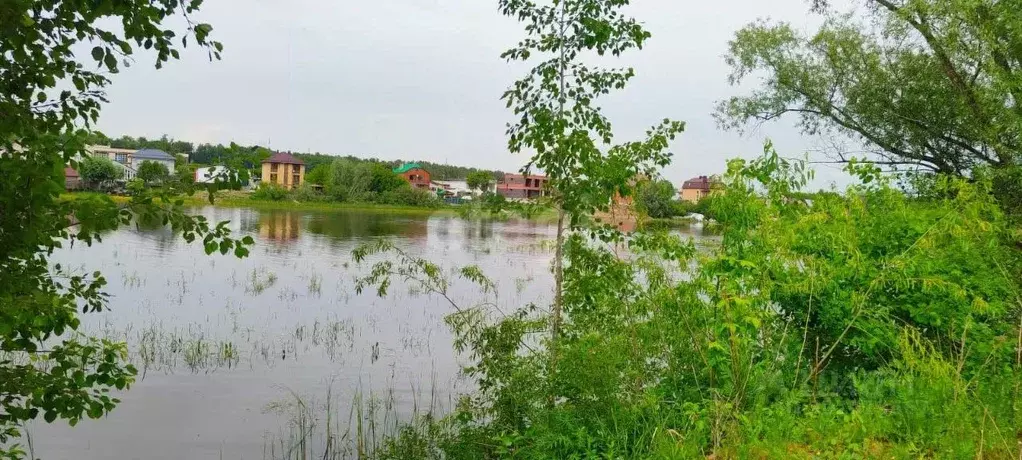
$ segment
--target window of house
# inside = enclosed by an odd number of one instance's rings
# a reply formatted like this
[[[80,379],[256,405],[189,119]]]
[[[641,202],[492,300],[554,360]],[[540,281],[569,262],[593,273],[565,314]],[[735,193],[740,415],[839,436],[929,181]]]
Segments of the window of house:
[[[279,181],[278,180],[277,174],[271,174],[270,177],[270,181],[271,183],[275,183]]]
[[[123,153],[117,153],[115,156],[115,161],[122,164],[127,164],[128,159],[127,154]]]
[[[277,172],[278,168],[278,164],[274,163],[271,163],[271,172]]]
[[[298,184],[300,181],[300,174],[298,174],[297,172],[293,174],[292,181],[293,184]]]

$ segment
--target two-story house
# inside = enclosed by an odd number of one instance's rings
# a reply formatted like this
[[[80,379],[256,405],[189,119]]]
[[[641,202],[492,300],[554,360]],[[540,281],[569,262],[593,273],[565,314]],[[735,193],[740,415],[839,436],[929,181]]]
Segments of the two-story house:
[[[719,181],[716,177],[702,176],[690,179],[684,182],[681,191],[681,200],[688,202],[695,203],[710,195],[714,190],[719,188]]]
[[[509,199],[533,199],[548,195],[548,191],[546,187],[549,181],[546,176],[534,175],[512,174],[509,173],[504,175],[504,180],[496,186],[497,193]]]
[[[275,184],[286,189],[292,189],[299,186],[304,183],[305,169],[305,165],[303,161],[295,157],[289,153],[279,152],[262,161],[262,166],[261,179],[262,183]]]

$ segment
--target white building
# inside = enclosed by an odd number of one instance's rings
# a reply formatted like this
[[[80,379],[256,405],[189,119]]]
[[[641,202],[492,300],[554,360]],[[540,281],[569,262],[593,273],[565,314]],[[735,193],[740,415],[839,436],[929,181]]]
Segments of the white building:
[[[223,181],[230,181],[230,172],[228,168],[224,166],[213,166],[211,167],[204,167],[196,169],[195,174],[195,183],[202,184],[214,183],[218,180]]]
[[[131,155],[132,163],[130,166],[137,170],[143,162],[153,162],[163,164],[169,172],[173,172],[175,168],[175,158],[169,154],[160,150],[154,149],[142,149]]]
[[[450,193],[455,196],[461,197],[470,196],[475,196],[480,194],[480,192],[472,190],[468,187],[467,182],[463,180],[448,181],[440,180],[436,180],[435,183],[440,184]],[[491,186],[490,192],[494,191],[494,187]]]
[[[87,146],[86,149],[91,156],[104,157],[129,168],[134,168],[133,161],[133,157],[136,152],[134,149],[127,149],[115,148],[108,146]]]

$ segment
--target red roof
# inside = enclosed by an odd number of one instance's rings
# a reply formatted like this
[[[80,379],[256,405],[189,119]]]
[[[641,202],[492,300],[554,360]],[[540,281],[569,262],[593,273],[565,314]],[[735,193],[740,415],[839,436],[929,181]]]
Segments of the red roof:
[[[682,188],[684,190],[689,190],[693,189],[697,190],[710,191],[714,181],[710,178],[706,176],[700,176],[684,182]]]
[[[274,154],[270,157],[262,161],[262,163],[276,163],[287,164],[304,165],[303,161],[295,157],[289,153],[283,152],[279,152]]]
[[[80,177],[79,173],[74,169],[70,167],[65,167],[64,172],[66,178],[75,177]]]

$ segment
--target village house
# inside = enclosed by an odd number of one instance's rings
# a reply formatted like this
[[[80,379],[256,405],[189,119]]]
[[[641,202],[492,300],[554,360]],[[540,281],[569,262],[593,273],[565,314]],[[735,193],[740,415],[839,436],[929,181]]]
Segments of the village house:
[[[695,203],[710,195],[713,190],[718,187],[718,181],[715,177],[703,176],[690,179],[684,182],[681,191],[681,200],[688,202]]]
[[[279,152],[262,161],[261,183],[274,184],[289,190],[304,184],[305,170],[305,165],[303,161],[295,157],[289,153]]]
[[[175,168],[175,157],[161,150],[155,149],[142,149],[130,155],[132,166],[136,171],[145,162],[152,162],[160,164],[166,167],[169,172],[173,172]]]
[[[87,152],[94,157],[104,157],[109,159],[114,162],[132,169],[135,169],[133,162],[136,150],[132,149],[115,148],[108,146],[91,145],[86,147]]]
[[[65,188],[69,191],[74,190],[78,190],[81,186],[81,180],[80,175],[76,169],[69,167],[64,167],[65,184]]]
[[[102,157],[111,160],[122,171],[121,178],[125,180],[131,180],[135,178],[136,171],[135,158],[136,150],[132,149],[115,148],[108,146],[101,146],[93,145],[86,147],[87,155],[94,157]]]
[[[414,188],[430,190],[432,185],[430,173],[417,163],[406,163],[392,170],[393,172],[409,182],[410,185]]]
[[[519,200],[539,198],[548,194],[546,187],[549,181],[546,176],[534,175],[512,174],[509,173],[504,175],[504,180],[496,186],[497,193],[509,199]]]

